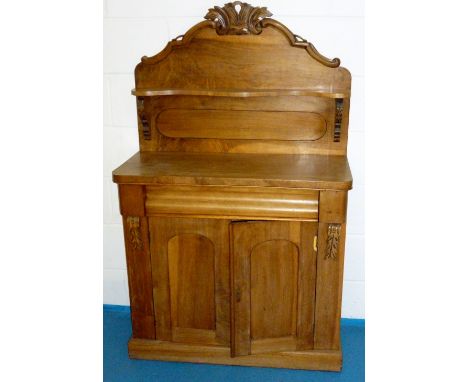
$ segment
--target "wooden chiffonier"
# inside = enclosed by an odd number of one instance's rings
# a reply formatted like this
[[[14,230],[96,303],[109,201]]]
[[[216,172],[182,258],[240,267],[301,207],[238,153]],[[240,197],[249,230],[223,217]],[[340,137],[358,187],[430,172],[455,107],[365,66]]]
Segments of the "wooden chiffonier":
[[[351,76],[338,59],[328,60],[309,43],[272,18],[269,10],[236,1],[209,10],[202,22],[168,43],[164,50],[152,57],[143,57],[135,70],[135,90],[140,151],[112,173],[119,190],[120,210],[123,217],[133,334],[127,347],[131,358],[339,371],[342,365],[340,338],[340,318],[346,223],[347,193],[353,183],[346,155]]]

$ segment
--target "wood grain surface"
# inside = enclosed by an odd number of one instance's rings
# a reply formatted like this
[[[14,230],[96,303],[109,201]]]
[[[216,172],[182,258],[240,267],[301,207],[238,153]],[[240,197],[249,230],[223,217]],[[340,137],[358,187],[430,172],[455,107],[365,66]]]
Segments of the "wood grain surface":
[[[348,130],[352,76],[337,58],[329,59],[318,52],[312,44],[272,18],[269,9],[235,1],[208,10],[205,19],[168,43],[160,53],[141,59],[135,70],[136,111],[140,151],[113,172],[113,181],[119,185],[120,210],[123,217],[133,334],[129,344],[129,356],[133,358],[322,370],[340,370],[342,362],[340,338],[340,323],[346,225],[347,193],[352,187],[352,178],[347,158]]]
[[[352,177],[346,156],[300,155],[234,154],[196,153],[159,153],[139,152],[118,168],[113,171],[113,180],[118,183],[135,184],[211,185],[250,186],[301,188],[348,190],[352,185]]]
[[[166,186],[147,186],[146,209],[148,215],[224,218],[235,219],[267,219],[318,220],[318,202],[319,192],[315,190],[279,188],[251,187],[201,186]]]
[[[224,139],[231,140],[235,139],[258,140],[312,141],[317,140],[324,136],[327,129],[327,123],[324,117],[317,113],[307,112],[278,111],[222,110],[167,109],[158,114],[155,124],[159,132],[167,137],[176,138],[191,138]]]
[[[229,344],[230,339],[229,328],[230,313],[229,260],[229,242],[228,221],[213,219],[197,219],[150,217],[151,260],[152,266],[154,303],[156,314],[156,339],[169,341],[173,340],[200,343]]]
[[[283,222],[235,222],[231,224],[231,261],[232,287],[231,308],[233,315],[231,331],[232,343],[231,351],[233,356],[246,355],[265,350],[265,343],[269,343],[274,350],[290,350],[312,348],[313,328],[303,323],[313,321],[313,292],[315,280],[315,253],[311,240],[317,233],[317,223]]]
[[[342,366],[342,350],[336,350],[283,351],[271,353],[252,354],[247,356],[230,357],[230,348],[226,347],[184,344],[160,341],[136,339],[132,338],[129,342],[128,346],[130,358],[184,362],[218,364],[248,366],[316,370],[340,371]]]

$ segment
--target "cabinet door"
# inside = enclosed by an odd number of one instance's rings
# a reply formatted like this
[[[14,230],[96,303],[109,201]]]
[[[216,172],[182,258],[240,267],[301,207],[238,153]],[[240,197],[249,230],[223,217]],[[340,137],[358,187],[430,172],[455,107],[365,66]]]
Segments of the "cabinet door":
[[[313,349],[313,330],[316,268],[316,250],[314,244],[317,234],[317,223],[307,222],[265,221],[231,222],[231,248],[232,296],[231,305],[233,312],[233,319],[231,325],[231,351],[233,356],[280,351]]]
[[[229,224],[226,220],[149,217],[150,231],[150,241],[153,282],[154,286],[153,291],[155,313],[156,339],[184,343],[223,345],[228,346],[230,341],[229,323],[230,319],[229,256]]]

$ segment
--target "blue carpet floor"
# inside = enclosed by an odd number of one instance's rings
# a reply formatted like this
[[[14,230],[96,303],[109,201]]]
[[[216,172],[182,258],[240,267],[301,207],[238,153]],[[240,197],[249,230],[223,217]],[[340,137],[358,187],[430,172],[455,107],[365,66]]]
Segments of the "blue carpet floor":
[[[104,361],[104,382],[130,382],[137,381],[172,382],[225,381],[259,382],[302,381],[325,382],[337,381],[358,382],[364,381],[364,320],[342,320],[343,369],[341,373],[264,368],[233,366],[211,365],[156,361],[130,360],[127,353],[127,342],[131,334],[131,325],[129,307],[109,306],[104,306]]]

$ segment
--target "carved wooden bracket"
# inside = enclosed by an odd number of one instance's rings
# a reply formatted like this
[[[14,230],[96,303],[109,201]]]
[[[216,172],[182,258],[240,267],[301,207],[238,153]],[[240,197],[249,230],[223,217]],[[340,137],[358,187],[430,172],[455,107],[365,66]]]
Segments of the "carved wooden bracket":
[[[129,240],[131,245],[134,250],[141,250],[143,247],[143,243],[141,237],[140,222],[140,218],[138,217],[127,217],[127,223],[130,236]]]
[[[339,242],[341,231],[341,225],[339,224],[329,224],[328,227],[327,246],[326,250],[325,259],[329,259],[336,260],[337,258],[338,252]]]
[[[146,117],[144,110],[144,97],[137,97],[137,112],[139,120],[140,123],[142,127],[143,137],[146,140],[151,140],[151,132],[149,122]]]
[[[342,119],[343,111],[343,99],[336,99],[335,102],[335,114],[334,135],[334,142],[340,142],[341,132]]]
[[[225,4],[222,8],[218,6],[209,9],[208,13],[205,15],[205,19],[213,21],[216,26],[216,30],[219,35],[233,35],[256,34],[260,34],[263,27],[261,23],[262,19],[273,15],[268,11],[266,7],[254,7],[247,3],[239,1],[234,2]]]

